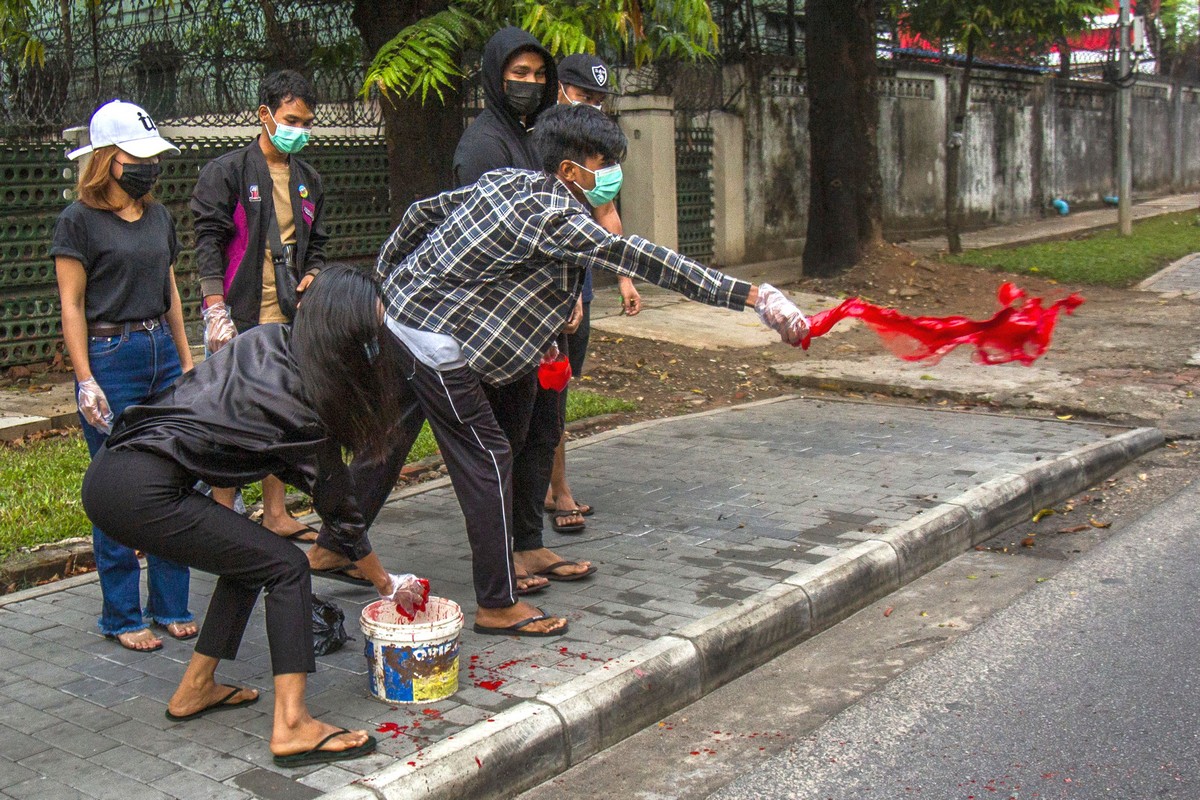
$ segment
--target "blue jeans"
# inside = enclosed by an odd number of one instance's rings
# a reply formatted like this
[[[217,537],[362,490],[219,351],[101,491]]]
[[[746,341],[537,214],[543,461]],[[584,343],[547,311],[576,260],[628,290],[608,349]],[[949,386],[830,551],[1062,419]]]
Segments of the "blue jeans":
[[[122,336],[88,338],[88,354],[93,376],[102,389],[115,416],[129,406],[143,402],[170,385],[181,375],[181,367],[172,337],[167,329],[159,327],[152,331],[137,330]],[[93,527],[93,550],[103,596],[103,606],[98,625],[102,634],[113,636],[146,628],[140,600],[140,568],[135,551],[111,539],[98,528]],[[149,593],[145,615],[162,624],[193,621],[194,617],[188,610],[190,575],[188,568],[150,554],[147,558]],[[93,458],[108,436],[92,426],[80,415],[84,436]]]

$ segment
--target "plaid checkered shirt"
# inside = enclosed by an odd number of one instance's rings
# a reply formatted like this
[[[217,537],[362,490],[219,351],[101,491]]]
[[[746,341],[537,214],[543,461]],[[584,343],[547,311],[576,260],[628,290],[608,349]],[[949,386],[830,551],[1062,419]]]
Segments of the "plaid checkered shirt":
[[[588,266],[656,284],[706,304],[741,310],[752,286],[638,236],[620,237],[605,231],[559,179],[546,173],[508,168],[485,173],[476,184],[413,203],[380,251],[377,265],[389,316],[408,327],[450,335],[458,342],[470,368],[491,385],[504,385],[533,369],[572,311]]]

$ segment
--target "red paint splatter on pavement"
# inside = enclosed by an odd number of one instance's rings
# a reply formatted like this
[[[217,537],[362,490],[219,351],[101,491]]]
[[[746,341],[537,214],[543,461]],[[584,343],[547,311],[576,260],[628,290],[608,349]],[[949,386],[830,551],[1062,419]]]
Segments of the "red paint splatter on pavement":
[[[494,680],[476,681],[475,685],[486,690],[496,692],[506,681],[497,679],[499,680]]]
[[[391,734],[390,738],[395,739],[406,732],[409,726],[402,726],[394,722],[384,722],[375,730],[379,733],[386,734]]]
[[[476,763],[478,768],[482,768],[482,762],[479,757],[476,756],[474,759]]]

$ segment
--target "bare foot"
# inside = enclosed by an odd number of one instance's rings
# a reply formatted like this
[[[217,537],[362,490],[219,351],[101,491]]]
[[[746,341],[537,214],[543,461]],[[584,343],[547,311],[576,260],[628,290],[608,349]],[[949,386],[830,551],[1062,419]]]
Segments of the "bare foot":
[[[280,536],[289,537],[310,527],[286,513],[281,516],[269,516],[265,514],[262,519],[263,526]],[[317,532],[311,532],[292,540],[303,543],[314,542],[317,538]]]
[[[537,576],[530,576],[519,572],[516,576],[518,590],[524,592],[532,592],[547,587],[550,582],[548,578]]]
[[[556,563],[567,560],[547,548],[541,548],[535,550],[514,552],[514,562],[518,570],[530,575],[537,575]],[[586,573],[591,565],[590,561],[583,560],[573,565],[564,565],[554,568],[554,574],[561,576],[573,575]]]
[[[181,640],[189,639],[197,635],[198,631],[198,625],[194,622],[172,622],[164,626],[167,631],[173,638]]]
[[[186,686],[182,684],[178,687],[168,704],[168,709],[174,716],[184,716],[195,713],[222,701],[229,705],[235,705],[247,702],[257,697],[259,693],[256,689],[242,688],[230,698],[224,699],[234,687],[220,684],[213,681],[209,681],[199,686]]]
[[[351,560],[339,553],[329,550],[318,545],[308,549],[307,556],[311,570],[328,570],[351,565]],[[345,572],[352,577],[365,578],[357,568],[350,568]]]
[[[277,721],[274,727],[269,746],[272,754],[282,756],[307,752],[331,734],[337,733],[341,729],[309,717],[307,719],[292,726],[286,726]],[[360,746],[368,740],[368,733],[364,730],[352,730],[333,738],[320,746],[323,751],[337,752]]]
[[[161,639],[153,634],[147,627],[138,631],[119,634],[115,637],[121,645],[128,649],[136,651],[150,651],[160,649],[163,643]]]
[[[542,615],[542,611],[536,607],[523,601],[518,602],[506,608],[478,608],[475,615],[475,622],[481,626],[490,627],[509,627],[526,619]],[[567,624],[567,619],[560,617],[549,617],[548,619],[535,622],[523,627],[521,630],[548,633],[563,629]]]

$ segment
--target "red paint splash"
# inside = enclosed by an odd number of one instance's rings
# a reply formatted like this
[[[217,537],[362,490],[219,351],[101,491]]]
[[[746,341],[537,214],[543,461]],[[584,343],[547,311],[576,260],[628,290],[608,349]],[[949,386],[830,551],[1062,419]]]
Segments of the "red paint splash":
[[[394,722],[384,722],[375,730],[379,733],[384,734],[391,734],[391,738],[394,739],[407,732],[409,726],[402,726]]]
[[[476,763],[478,768],[482,768],[482,762],[479,757],[476,756],[474,759]]]
[[[475,686],[491,691],[497,691],[505,682],[504,680],[498,679],[496,680],[476,681]]]
[[[975,358],[979,363],[991,365],[1017,361],[1028,366],[1047,351],[1060,310],[1069,315],[1085,300],[1075,292],[1043,309],[1041,298],[1029,296],[1010,282],[999,286],[997,296],[1001,309],[990,319],[976,320],[961,316],[937,317],[910,317],[894,309],[874,305],[859,298],[849,298],[835,308],[815,314],[810,320],[810,332],[798,345],[807,350],[813,337],[822,336],[847,317],[858,318],[874,330],[885,346],[901,359],[935,363],[956,347],[967,344],[975,346]]]
[[[428,717],[432,720],[441,720],[443,717],[443,713],[440,709],[427,708],[422,710],[422,714]]]

